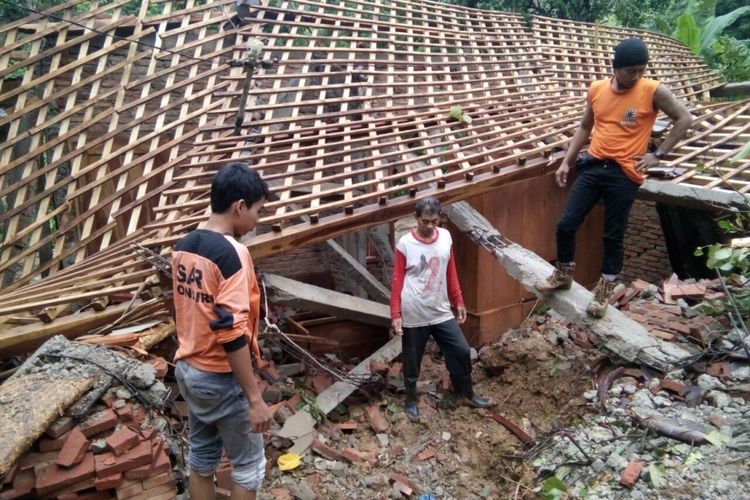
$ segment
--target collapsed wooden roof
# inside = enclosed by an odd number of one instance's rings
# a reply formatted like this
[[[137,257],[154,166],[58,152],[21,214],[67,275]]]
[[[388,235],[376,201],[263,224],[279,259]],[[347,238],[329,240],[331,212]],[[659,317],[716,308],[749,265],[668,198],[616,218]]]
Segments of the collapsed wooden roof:
[[[264,1],[241,23],[235,15],[234,0],[144,0],[135,8],[127,1],[74,1],[1,27],[0,152],[1,249],[0,350],[57,332],[74,332],[164,313],[160,302],[109,305],[135,294],[154,271],[133,252],[130,244],[141,243],[167,255],[169,244],[207,218],[209,180],[218,167],[234,157],[247,160],[270,181],[280,200],[268,204],[256,236],[246,241],[257,258],[405,215],[418,197],[432,193],[449,202],[552,169],[577,126],[589,81],[609,74],[612,47],[625,36],[639,35],[650,45],[650,72],[692,103],[699,120],[694,131],[669,157],[670,163],[691,169],[678,182],[750,192],[749,164],[731,159],[750,138],[750,102],[701,106],[720,81],[681,44],[664,36],[646,32],[499,12],[480,11],[426,1]],[[263,60],[272,64],[254,75],[241,134],[233,132],[246,70],[229,63],[241,60],[253,39],[264,41]],[[86,308],[91,310],[49,322],[58,314]]]

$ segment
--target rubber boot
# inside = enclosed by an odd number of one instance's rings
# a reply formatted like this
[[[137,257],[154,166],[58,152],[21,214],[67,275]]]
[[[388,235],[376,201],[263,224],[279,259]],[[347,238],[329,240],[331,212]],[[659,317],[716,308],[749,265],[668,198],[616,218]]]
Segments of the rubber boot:
[[[410,421],[415,422],[419,422],[419,410],[418,405],[417,392],[416,387],[411,387],[407,386],[405,389],[406,393],[405,404],[404,410],[407,417]]]

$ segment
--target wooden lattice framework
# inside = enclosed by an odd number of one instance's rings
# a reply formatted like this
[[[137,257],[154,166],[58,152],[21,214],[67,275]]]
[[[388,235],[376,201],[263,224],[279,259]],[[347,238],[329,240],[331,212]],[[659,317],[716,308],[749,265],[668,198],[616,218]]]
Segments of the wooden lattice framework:
[[[661,35],[544,18],[527,19],[515,14],[474,10],[426,1],[265,1],[241,24],[234,14],[234,0],[203,1],[191,0],[93,1],[83,10],[77,0],[47,11],[77,24],[38,14],[1,28],[0,103],[6,114],[0,117],[1,280],[5,292],[0,300],[0,349],[55,332],[84,331],[118,319],[119,323],[164,312],[157,301],[131,309],[128,300],[154,272],[132,252],[131,243],[142,243],[168,255],[169,244],[207,218],[209,181],[216,168],[232,159],[246,159],[269,180],[280,200],[268,204],[256,236],[246,241],[257,258],[404,215],[419,195],[436,194],[446,202],[461,199],[516,179],[532,177],[553,169],[578,122],[588,81],[608,75],[608,56],[617,40],[637,33],[651,46],[653,72],[694,104],[699,126],[668,160],[689,167],[710,162],[719,169],[688,173],[682,180],[719,189],[724,185],[715,172],[727,173],[734,188],[748,192],[750,179],[747,163],[732,163],[729,155],[748,140],[748,103],[706,108],[698,104],[720,81],[682,45]],[[257,38],[266,43],[262,58],[273,65],[255,72],[241,135],[234,135],[234,123],[245,75],[243,68],[228,64],[244,57],[247,44]],[[93,310],[40,323],[81,308]],[[470,122],[455,119],[457,105]]]

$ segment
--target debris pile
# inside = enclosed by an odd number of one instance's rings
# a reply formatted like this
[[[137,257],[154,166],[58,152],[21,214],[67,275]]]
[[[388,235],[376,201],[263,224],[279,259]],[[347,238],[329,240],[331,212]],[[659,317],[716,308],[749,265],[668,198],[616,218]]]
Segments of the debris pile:
[[[174,440],[167,419],[160,410],[169,395],[162,381],[167,371],[167,362],[160,358],[144,363],[116,354],[110,349],[68,341],[62,337],[54,337],[33,354],[1,388],[0,411],[4,417],[0,423],[3,444],[0,460],[3,476],[0,498],[67,498],[168,499],[177,495],[177,480],[169,457],[180,454],[180,443]],[[83,381],[77,398],[62,397],[67,386]]]

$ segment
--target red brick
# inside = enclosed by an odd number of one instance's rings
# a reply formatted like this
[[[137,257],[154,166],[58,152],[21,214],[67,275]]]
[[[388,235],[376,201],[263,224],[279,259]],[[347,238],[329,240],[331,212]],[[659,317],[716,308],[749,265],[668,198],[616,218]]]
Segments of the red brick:
[[[675,335],[671,333],[656,329],[652,329],[649,333],[654,336],[663,340],[670,341],[672,341],[676,339],[676,335]]]
[[[38,440],[37,445],[40,452],[44,452],[57,451],[61,450],[67,438],[67,434],[63,434],[61,437],[55,438],[43,437]]]
[[[35,474],[33,469],[26,469],[16,473],[12,483],[13,490],[20,495],[29,493],[34,489],[36,481]]]
[[[54,422],[47,428],[46,433],[49,437],[53,438],[58,438],[67,432],[75,426],[76,422],[72,417],[67,416],[59,419]]]
[[[731,368],[728,362],[715,362],[707,365],[705,372],[709,375],[719,378],[723,378],[728,377],[731,373]]]
[[[434,449],[430,448],[427,448],[416,455],[416,459],[420,461],[428,460],[429,459],[434,457],[435,453]]]
[[[343,461],[344,458],[340,452],[316,439],[313,440],[312,447],[313,451],[326,458],[330,460]]]
[[[628,488],[632,488],[638,480],[643,467],[643,463],[638,461],[630,461],[625,468],[621,474],[620,483]]]
[[[87,453],[79,464],[71,468],[67,469],[55,464],[51,464],[40,469],[37,474],[36,481],[36,489],[38,494],[43,495],[47,493],[84,480],[91,478],[95,475],[94,455],[91,453]]]
[[[90,416],[87,420],[80,424],[80,429],[87,439],[95,435],[114,428],[117,424],[118,420],[117,414],[112,409],[108,409],[96,413]]]
[[[395,481],[393,484],[393,488],[397,490],[399,492],[407,497],[411,497],[414,492],[412,488],[405,484],[399,481]]]
[[[626,312],[627,316],[632,320],[642,324],[644,324],[648,322],[648,318],[647,317],[640,314],[635,313],[631,311],[627,311],[629,312]]]
[[[141,430],[141,435],[144,439],[149,440],[151,440],[157,432],[157,430],[153,427],[148,427],[146,428]]]
[[[113,498],[110,494],[98,491],[90,491],[89,490],[85,491],[68,493],[56,497],[56,500],[104,500],[108,499]]]
[[[290,398],[288,399],[286,403],[288,408],[294,413],[298,412],[297,411],[297,404],[301,401],[301,397],[299,394],[295,394]]]
[[[115,489],[121,486],[124,480],[123,473],[120,472],[106,477],[96,479],[94,484],[97,491],[104,491],[110,489]]]
[[[171,463],[168,456],[164,451],[160,449],[160,453],[154,458],[153,455],[150,463],[129,470],[125,472],[125,478],[132,480],[143,480],[165,472],[171,471]]]
[[[691,329],[689,326],[682,323],[678,321],[672,321],[668,323],[669,329],[687,335],[691,333]]]
[[[682,396],[687,392],[688,388],[683,384],[677,381],[666,379],[662,379],[660,383],[661,388],[679,395]]]
[[[359,424],[355,422],[340,422],[335,424],[335,425],[339,430],[344,431],[356,431],[358,428]]]
[[[116,492],[118,500],[123,499],[130,498],[136,495],[143,493],[144,489],[141,482],[136,482],[129,484],[126,481],[123,486],[119,488]]]
[[[281,376],[278,369],[273,361],[269,361],[259,370],[274,383],[275,383],[281,379]]]
[[[389,477],[392,482],[397,483],[401,483],[411,489],[415,493],[420,492],[416,485],[411,479],[404,475],[396,472],[392,472]]]
[[[26,453],[19,458],[17,462],[19,470],[22,470],[30,468],[38,469],[40,466],[54,463],[58,453],[56,450],[51,452],[39,453],[30,452]]]
[[[322,392],[333,384],[333,379],[326,375],[321,374],[312,378],[310,382],[317,395],[322,393]]]
[[[129,403],[124,406],[120,408],[114,410],[117,415],[122,422],[128,421],[132,419],[133,413],[132,404]]]
[[[157,357],[152,359],[147,360],[147,363],[153,366],[155,370],[155,376],[160,379],[162,379],[167,375],[168,369],[168,365],[165,359],[161,357]]]
[[[145,441],[120,456],[116,456],[110,452],[95,456],[97,478],[105,477],[118,472],[128,471],[137,467],[151,463],[151,442]]]
[[[375,452],[366,453],[353,448],[345,448],[342,453],[343,458],[352,463],[359,464],[367,463],[373,467],[378,466],[379,461]]]
[[[287,488],[272,488],[271,493],[275,500],[293,500],[293,497],[290,492]]]
[[[104,440],[114,454],[118,456],[137,445],[140,440],[138,434],[126,427],[123,427],[116,431]]]
[[[165,484],[167,485],[158,486],[147,490],[130,498],[129,500],[162,500],[173,499],[177,493],[177,488],[173,485]]]
[[[148,479],[143,481],[142,485],[146,490],[169,483],[174,484],[175,480],[171,470],[167,472],[160,473]]]
[[[310,486],[314,488],[318,487],[321,483],[322,482],[322,478],[321,474],[316,472],[317,473],[313,473],[306,476],[305,480]]]
[[[382,433],[387,431],[390,426],[389,422],[377,406],[370,405],[365,408],[365,411],[368,421],[373,429],[377,433]]]
[[[66,467],[70,467],[79,463],[80,463],[88,450],[90,445],[89,441],[80,430],[78,427],[71,429],[65,442],[56,459],[56,464]]]

